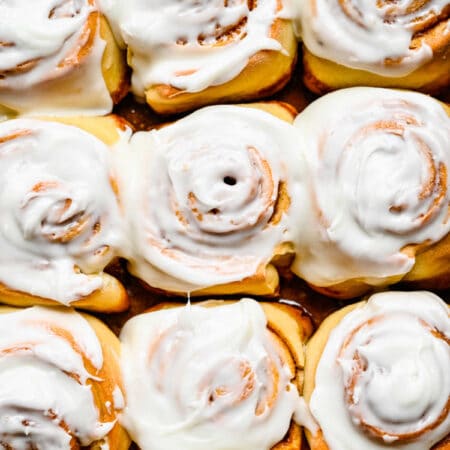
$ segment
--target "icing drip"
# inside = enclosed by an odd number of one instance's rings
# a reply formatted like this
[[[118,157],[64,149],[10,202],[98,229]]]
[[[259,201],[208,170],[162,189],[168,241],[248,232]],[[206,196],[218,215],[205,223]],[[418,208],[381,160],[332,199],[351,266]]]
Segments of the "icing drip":
[[[102,287],[102,279],[98,274],[116,256],[117,248],[121,243],[121,225],[118,205],[111,185],[112,173],[109,158],[109,149],[97,138],[75,127],[37,120],[19,119],[0,123],[0,214],[2,218],[0,225],[0,282],[12,289],[55,300],[67,304],[89,294]]]
[[[92,114],[105,114],[112,110],[112,101],[103,78],[101,62],[105,45],[99,35],[99,14],[92,0],[34,0],[32,9],[28,0],[5,0],[0,3],[0,102],[10,108],[23,113],[45,113],[74,114],[74,111],[88,110]]]
[[[384,449],[394,444],[396,449],[407,450],[427,450],[448,434],[450,427],[450,323],[448,306],[434,294],[426,292],[394,292],[373,295],[366,304],[347,314],[331,333],[316,372],[315,386],[310,402],[311,411],[319,423],[330,450],[358,450],[362,448],[369,450]]]
[[[210,86],[222,84],[236,77],[246,66],[250,58],[261,50],[283,50],[280,44],[272,35],[271,29],[278,16],[280,4],[278,0],[199,0],[118,0],[101,0],[102,7],[116,31],[128,46],[130,56],[129,60],[133,70],[132,87],[136,95],[143,96],[146,88],[159,84],[167,84],[187,92],[198,92]]]
[[[315,55],[355,69],[361,69],[386,76],[394,77],[407,75],[431,59],[433,55],[432,49],[421,39],[415,37],[440,20],[448,23],[448,0],[426,0],[422,1],[408,0],[399,2],[385,1],[338,0],[304,0],[300,5],[301,34],[306,47]]]
[[[96,372],[104,365],[101,347],[95,334],[85,319],[77,313],[40,307],[35,307],[0,315],[0,446],[17,450],[25,450],[31,448],[38,450],[71,450],[75,441],[84,446],[104,437],[110,430],[114,423],[100,423],[89,381],[96,379]],[[91,373],[87,368],[85,361],[89,361]]]
[[[269,114],[255,109],[229,106],[217,106],[203,109],[173,124],[156,131],[135,134],[131,140],[131,153],[127,147],[123,153],[121,193],[125,191],[131,241],[130,255],[131,271],[153,286],[172,291],[185,292],[240,280],[255,274],[260,266],[269,264],[278,245],[291,239],[290,229],[295,229],[302,216],[298,208],[303,207],[304,191],[303,161],[295,146],[297,136],[293,127]],[[280,197],[284,197],[286,211],[282,212],[278,204]]]
[[[293,375],[287,365],[283,363],[266,325],[266,318],[260,305],[253,300],[245,299],[237,303],[212,308],[197,306],[160,310],[135,317],[126,324],[121,334],[122,348],[122,359],[128,403],[123,420],[130,433],[143,450],[171,450],[178,447],[187,450],[217,449],[240,450],[267,450],[284,438],[299,400],[297,389],[290,381]]]
[[[416,93],[370,88],[352,88],[328,95],[310,105],[296,120],[295,125],[301,133],[312,176],[314,193],[312,214],[308,216],[308,222],[297,239],[299,256],[292,269],[308,281],[319,286],[327,286],[354,278],[363,278],[370,284],[382,283],[385,277],[406,274],[414,264],[415,244],[437,242],[450,232],[449,210],[450,200],[450,154],[448,147],[450,136],[450,120],[441,104],[429,97]]]

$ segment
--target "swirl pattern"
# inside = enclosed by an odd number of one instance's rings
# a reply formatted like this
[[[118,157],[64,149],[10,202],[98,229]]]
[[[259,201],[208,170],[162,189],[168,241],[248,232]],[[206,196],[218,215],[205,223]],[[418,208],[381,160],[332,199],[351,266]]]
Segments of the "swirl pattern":
[[[131,145],[135,161],[123,175],[128,179],[134,178],[134,183],[123,182],[123,192],[128,188],[128,198],[123,204],[133,206],[128,211],[132,236],[131,271],[152,286],[174,292],[185,292],[240,281],[255,274],[269,264],[279,245],[290,241],[290,224],[298,220],[296,212],[304,197],[302,176],[303,160],[295,151],[295,130],[289,125],[265,112],[241,107],[220,106],[203,109],[176,123],[151,133],[138,133],[132,138]],[[288,168],[292,166],[297,167],[294,175]]]
[[[431,59],[434,53],[442,53],[450,45],[450,34],[446,31],[449,23],[450,8],[447,0],[429,0],[419,1],[411,0],[399,2],[387,1],[378,1],[362,2],[355,0],[308,0],[302,3],[301,12],[302,34],[306,46],[313,54],[349,67],[366,70],[380,75],[398,77],[410,73]]]
[[[14,110],[27,113],[32,112],[84,109],[98,110],[99,114],[109,112],[112,108],[112,101],[103,77],[101,62],[105,44],[99,37],[100,21],[100,14],[93,0],[35,0],[31,9],[27,0],[5,0],[0,3],[0,103]],[[61,90],[66,94],[62,97]],[[46,91],[44,96],[41,91]]]
[[[95,442],[111,450],[119,447],[109,440],[109,434],[116,425],[117,413],[124,405],[120,401],[120,389],[114,381],[118,376],[107,373],[102,369],[104,362],[102,348],[96,335],[87,320],[77,313],[40,307],[36,307],[24,310],[5,310],[0,316],[0,398],[0,445],[6,449],[72,450],[90,446]],[[101,399],[109,402],[109,409],[95,402]],[[116,403],[112,392],[116,392]],[[104,394],[98,390],[105,389]]]
[[[261,50],[282,50],[281,44],[272,36],[272,26],[278,17],[282,6],[279,0],[234,0],[230,1],[218,0],[184,1],[150,0],[134,0],[130,2],[121,1],[101,0],[102,6],[128,46],[132,66],[134,71],[132,83],[135,94],[143,97],[145,89],[152,85],[165,84],[187,92],[198,92],[210,86],[222,84],[236,77],[246,66],[250,58]]]
[[[246,299],[236,303],[210,307],[196,306],[179,307],[152,312],[131,319],[125,326],[121,334],[124,372],[128,403],[124,421],[129,431],[142,449],[182,448],[187,450],[226,449],[267,450],[283,439],[288,429],[299,398],[297,388],[291,381],[294,375],[278,338],[266,328],[267,320],[260,305],[253,300]]]
[[[444,238],[450,231],[449,209],[450,199],[450,153],[447,148],[450,137],[450,120],[441,104],[420,94],[369,88],[354,88],[327,96],[317,102],[296,119],[296,125],[304,137],[314,185],[313,212],[309,217],[311,221],[300,237],[300,255],[293,269],[311,283],[320,286],[328,286],[351,279],[365,278],[368,284],[383,284],[387,277],[404,275],[413,267],[420,244],[430,245]]]
[[[448,434],[450,427],[450,380],[449,376],[450,358],[450,321],[448,306],[435,295],[427,292],[396,292],[377,294],[371,297],[367,304],[361,305],[347,314],[332,331],[321,357],[315,376],[315,385],[310,402],[311,410],[321,427],[329,448],[336,449],[366,448],[370,450],[385,448],[391,444],[400,449],[429,449]]]
[[[117,249],[122,240],[119,208],[113,188],[114,182],[108,148],[99,140],[77,128],[59,124],[34,120],[19,119],[1,123],[0,129],[0,212],[2,219],[0,230],[0,282],[12,289],[67,304],[102,288],[103,282],[100,274],[105,266],[116,256]]]

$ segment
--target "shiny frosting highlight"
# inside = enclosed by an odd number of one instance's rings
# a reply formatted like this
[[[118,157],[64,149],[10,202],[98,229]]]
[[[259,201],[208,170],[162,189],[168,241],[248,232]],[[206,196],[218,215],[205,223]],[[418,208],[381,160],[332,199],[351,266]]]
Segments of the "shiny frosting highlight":
[[[155,131],[136,133],[131,140],[131,150],[125,147],[122,157],[122,187],[129,225],[131,271],[155,287],[167,290],[185,292],[242,280],[255,274],[259,268],[270,262],[279,244],[290,241],[293,237],[292,231],[302,220],[301,210],[305,196],[304,159],[296,149],[296,131],[291,125],[263,111],[235,106],[216,106],[202,109],[175,123]],[[280,197],[284,197],[284,211],[278,203]]]
[[[89,294],[102,287],[102,280],[98,273],[117,255],[118,248],[122,243],[122,224],[116,197],[111,183],[114,174],[110,159],[109,149],[104,143],[93,136],[75,127],[44,121],[25,119],[18,119],[0,123],[0,214],[2,218],[0,225],[0,282],[9,288],[67,304]]]
[[[442,104],[427,96],[418,93],[372,88],[351,88],[327,95],[313,103],[296,118],[295,125],[300,133],[312,180],[312,208],[307,217],[307,225],[298,231],[297,246],[299,256],[293,266],[294,271],[311,283],[320,286],[327,286],[351,279],[364,279],[367,283],[375,285],[384,283],[386,277],[405,275],[415,264],[416,244],[432,244],[444,238],[450,231],[449,207],[450,203],[450,152],[448,146],[450,138],[450,120]]]
[[[112,101],[103,78],[101,63],[105,44],[99,34],[99,21],[100,15],[93,0],[33,0],[31,8],[29,0],[5,0],[0,3],[0,104],[22,113],[44,113],[73,114],[78,111],[87,111],[91,114],[104,114],[112,111]]]
[[[133,438],[143,450],[171,450],[178,447],[187,450],[268,450],[284,438],[299,401],[297,387],[290,382],[294,375],[281,359],[266,327],[266,318],[260,305],[255,300],[245,299],[237,303],[218,307],[187,306],[151,312],[132,318],[125,326],[121,334],[122,348],[122,359],[128,403],[124,415],[124,423]]]
[[[184,1],[174,0],[101,0],[101,5],[117,32],[129,49],[129,59],[133,72],[132,86],[135,94],[141,96],[148,87],[160,84],[166,84],[187,92],[198,92],[208,87],[225,83],[236,77],[246,66],[250,58],[261,50],[284,51],[279,42],[271,36],[271,28],[276,19],[283,16],[279,0],[234,0],[228,1],[218,0]]]
[[[311,411],[321,428],[329,450],[379,450],[390,448],[405,450],[427,450],[447,435],[450,429],[450,322],[448,306],[437,296],[428,292],[388,292],[373,295],[368,301],[346,315],[332,331],[322,355],[315,376],[315,387],[310,400]]]
[[[39,450],[71,450],[78,445],[87,446],[94,442],[105,438],[114,425],[115,422],[101,422],[90,385],[103,365],[102,349],[96,335],[86,320],[80,315],[74,312],[40,307],[33,308],[0,314],[0,440],[3,447],[18,450],[33,448]],[[100,448],[109,449],[108,443],[106,438]]]
[[[306,0],[299,3],[301,30],[301,36],[306,46],[313,54],[351,68],[364,70],[384,76],[397,77],[407,75],[433,58],[433,50],[422,38],[416,37],[440,21],[450,24],[447,0],[427,0],[423,1],[407,0],[401,2],[352,0]],[[438,32],[443,34],[442,39],[447,32],[444,25]]]

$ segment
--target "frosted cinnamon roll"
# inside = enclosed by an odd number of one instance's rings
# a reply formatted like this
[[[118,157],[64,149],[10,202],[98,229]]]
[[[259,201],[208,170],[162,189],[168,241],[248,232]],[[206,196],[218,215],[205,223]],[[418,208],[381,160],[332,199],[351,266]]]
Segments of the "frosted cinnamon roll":
[[[99,311],[120,311],[128,306],[127,296],[123,287],[114,277],[103,273],[103,269],[118,255],[118,250],[123,242],[122,219],[117,197],[117,185],[109,148],[104,142],[91,134],[77,127],[54,122],[28,119],[16,119],[0,123],[0,301],[19,306],[35,304],[69,304]],[[119,134],[112,126],[113,118],[93,119],[74,119],[74,123],[86,122],[111,128],[118,138]],[[110,139],[115,140],[112,133]]]
[[[119,361],[119,340],[108,328],[95,318],[81,315],[68,309],[37,307],[21,310],[0,306],[0,446],[8,450],[25,449],[48,450],[73,450],[83,448],[95,449],[126,450],[130,444],[128,436],[118,422],[118,414],[125,408],[121,372]]]
[[[124,425],[142,450],[157,450],[181,448],[185,450],[222,450],[226,449],[245,450],[297,450],[301,448],[301,431],[294,418],[297,409],[301,412],[302,402],[298,394],[302,384],[303,345],[311,330],[310,322],[294,307],[277,304],[261,304],[249,298],[236,303],[216,301],[152,311],[135,317],[126,323],[121,333],[122,357],[127,403],[123,418]]]
[[[267,112],[255,108],[236,106],[215,106],[200,110],[187,117],[156,131],[136,133],[132,138],[130,145],[123,154],[121,191],[125,195],[123,203],[127,209],[128,229],[131,245],[128,256],[131,272],[152,287],[174,293],[211,294],[230,294],[235,293],[272,294],[278,289],[278,274],[271,262],[287,264],[292,253],[292,229],[301,221],[305,186],[303,160],[296,147],[296,132],[292,125]],[[290,113],[278,104],[262,105],[273,112],[292,121]]]
[[[446,0],[408,0],[400,2],[387,0],[362,2],[354,0],[306,0],[299,3],[301,22],[301,33],[305,47],[304,58],[304,79],[307,86],[316,93],[323,93],[333,89],[359,85],[387,87],[400,87],[420,90],[428,93],[442,90],[450,86],[450,3]]]
[[[450,153],[448,145],[450,138],[450,120],[447,107],[435,100],[419,93],[372,88],[353,88],[330,94],[313,103],[296,120],[295,125],[302,135],[312,181],[312,209],[305,219],[307,224],[299,231],[297,241],[297,258],[292,269],[310,284],[329,295],[344,297],[357,296],[374,286],[383,286],[402,280],[407,280],[423,286],[427,283],[444,288],[450,285],[449,271],[450,259],[450,219],[449,215],[450,195]]]
[[[0,104],[20,113],[73,114],[80,111],[85,114],[100,115],[111,112],[114,102],[118,102],[126,93],[128,86],[125,60],[115,40],[106,20],[100,13],[94,0],[34,0],[31,8],[29,0],[5,0],[0,3]]]
[[[373,295],[369,300],[342,309],[327,318],[307,345],[306,356],[304,396],[320,428],[316,433],[306,432],[312,450],[380,450],[390,448],[402,450],[443,450],[449,446],[443,440],[450,432],[450,326],[449,307],[438,297],[430,292],[420,291],[416,292],[387,292]]]
[[[101,5],[128,49],[128,60],[133,70],[132,81],[133,92],[139,97],[145,98],[149,105],[159,113],[174,113],[213,103],[258,98],[268,95],[280,89],[288,81],[296,55],[297,47],[290,15],[285,0],[181,0],[101,0]]]

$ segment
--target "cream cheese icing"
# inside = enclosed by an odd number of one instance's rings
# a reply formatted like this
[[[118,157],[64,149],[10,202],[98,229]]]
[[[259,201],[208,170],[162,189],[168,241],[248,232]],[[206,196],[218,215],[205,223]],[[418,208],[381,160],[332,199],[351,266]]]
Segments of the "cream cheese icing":
[[[188,306],[151,312],[134,317],[124,327],[121,334],[123,367],[127,400],[123,422],[133,438],[143,450],[172,450],[176,448],[187,450],[268,450],[283,438],[288,429],[299,400],[297,388],[291,382],[292,375],[288,366],[282,362],[266,327],[266,319],[262,307],[254,300],[244,299],[240,302],[216,307]],[[267,397],[274,393],[275,397],[267,403]],[[274,371],[279,375],[272,379],[271,375]]]
[[[73,448],[70,442],[73,436],[84,446],[103,438],[110,430],[115,423],[101,423],[88,380],[96,380],[97,372],[91,373],[86,369],[83,358],[88,359],[96,371],[100,370],[103,364],[103,356],[101,347],[96,335],[85,319],[80,315],[69,310],[60,310],[41,307],[34,307],[0,315],[0,432],[2,444],[18,450],[33,448],[40,450],[61,450]],[[55,330],[62,330],[69,333],[78,348],[77,351],[68,339]]]
[[[202,109],[181,120],[156,131],[135,133],[127,147],[121,153],[121,191],[125,197],[124,201],[131,244],[128,257],[131,271],[152,286],[175,292],[191,292],[202,288],[241,280],[255,274],[260,266],[269,264],[278,245],[293,239],[293,232],[301,223],[305,206],[307,185],[303,158],[297,147],[297,133],[293,126],[263,111],[237,106],[215,106]],[[277,221],[272,220],[276,212],[278,198],[284,185],[291,203]]]
[[[295,121],[309,166],[313,188],[312,209],[305,219],[306,225],[298,231],[296,242],[299,255],[293,265],[293,271],[311,283],[320,286],[329,286],[349,279],[362,278],[369,284],[382,284],[387,277],[406,274],[414,265],[415,257],[411,252],[401,251],[408,245],[437,242],[449,233],[450,178],[448,172],[450,165],[450,119],[441,104],[428,96],[411,92],[372,88],[351,88],[324,96],[305,109]]]
[[[49,113],[65,115],[72,115],[81,110],[85,114],[100,115],[111,112],[113,104],[102,74],[102,60],[105,44],[99,33],[99,14],[93,0],[33,0],[33,6],[26,0],[5,0],[0,3],[0,103],[23,114]],[[78,54],[85,45],[88,53]],[[89,29],[95,24],[94,30]]]
[[[117,250],[123,241],[121,216],[111,182],[114,172],[111,164],[109,147],[95,137],[75,127],[44,121],[25,119],[18,119],[0,123],[0,244],[0,282],[11,289],[54,300],[67,304],[89,294],[102,287],[101,271],[117,254]]]
[[[418,26],[434,15],[439,16],[448,5],[448,0],[431,0],[417,3],[413,0],[406,0],[401,2],[353,0],[349,1],[325,0],[306,0],[299,2],[301,33],[304,44],[315,55],[351,68],[366,70],[383,76],[396,77],[407,75],[431,59],[433,55],[432,49],[424,42],[417,46],[412,46],[411,41]]]
[[[236,77],[246,66],[250,58],[261,50],[284,51],[281,45],[271,34],[271,27],[278,17],[286,18],[288,11],[279,7],[279,0],[259,0],[255,2],[243,0],[199,0],[101,0],[100,5],[118,34],[129,49],[129,63],[133,69],[132,88],[137,96],[143,97],[146,89],[153,85],[166,84],[188,92],[198,92],[208,87],[225,83]],[[231,38],[226,37],[227,33],[232,34]]]
[[[450,397],[450,327],[449,308],[440,298],[430,292],[386,292],[373,295],[367,302],[346,315],[330,334],[316,371],[315,386],[310,402],[311,411],[321,427],[325,439],[330,450],[379,450],[391,447],[401,450],[428,450],[450,432],[450,416],[446,410]],[[374,438],[374,429],[378,434]]]

